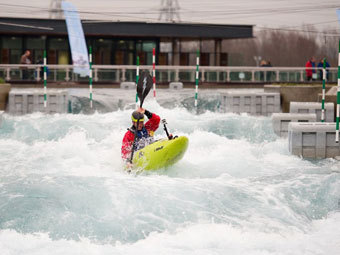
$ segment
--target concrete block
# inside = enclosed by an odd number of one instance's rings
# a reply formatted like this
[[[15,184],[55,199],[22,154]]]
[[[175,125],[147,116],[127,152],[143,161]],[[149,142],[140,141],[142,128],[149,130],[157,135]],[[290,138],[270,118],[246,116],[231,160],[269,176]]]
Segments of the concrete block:
[[[221,108],[224,112],[243,113],[247,113],[251,115],[262,115],[266,116],[270,115],[275,112],[280,112],[280,93],[250,92],[229,92],[221,94]]]
[[[183,89],[183,83],[181,82],[171,82],[169,85],[169,89],[175,89],[173,90]]]
[[[319,159],[340,156],[340,144],[335,142],[336,123],[318,122],[301,123],[297,122],[290,122],[288,128],[288,137],[289,151],[294,155],[301,156],[305,158],[315,158]]]
[[[0,128],[1,128],[3,117],[3,115],[4,111],[0,111]]]
[[[8,98],[9,92],[11,88],[10,84],[6,84],[7,83],[3,84],[0,84],[0,110],[6,110],[6,106]]]
[[[321,108],[322,104],[317,102],[290,102],[290,113],[316,113],[317,117],[317,122],[322,120],[321,119]],[[325,122],[333,122],[334,120],[334,104],[332,103],[325,103]]]
[[[43,112],[52,114],[55,113],[67,113],[68,109],[68,94],[67,90],[53,89],[47,89],[46,97],[47,101],[46,108],[44,106],[44,93],[43,89],[12,89],[9,96],[8,110],[10,114],[18,115],[27,114],[35,112]]]
[[[307,114],[297,113],[273,113],[272,116],[272,121],[273,129],[276,134],[281,137],[287,137],[288,135],[288,126],[290,122],[316,122],[316,114],[314,113]]]
[[[135,90],[136,88],[136,83],[134,82],[121,82],[120,84],[120,88],[123,89],[131,89]]]

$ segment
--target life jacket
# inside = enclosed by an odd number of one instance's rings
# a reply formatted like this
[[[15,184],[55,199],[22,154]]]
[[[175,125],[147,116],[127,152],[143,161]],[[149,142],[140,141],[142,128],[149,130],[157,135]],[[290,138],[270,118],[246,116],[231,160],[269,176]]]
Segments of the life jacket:
[[[148,130],[143,126],[142,130],[139,130],[137,133],[136,142],[135,151],[139,150],[150,144],[154,141],[153,134],[149,134]],[[134,127],[130,127],[132,128],[127,129],[134,134],[136,129]]]

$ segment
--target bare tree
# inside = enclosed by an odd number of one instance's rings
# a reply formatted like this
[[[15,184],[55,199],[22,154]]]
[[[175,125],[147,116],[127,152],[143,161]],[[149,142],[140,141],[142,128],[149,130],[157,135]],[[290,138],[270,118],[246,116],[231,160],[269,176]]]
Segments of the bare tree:
[[[339,37],[333,36],[329,36],[330,31],[321,33],[312,26],[305,26],[303,30],[305,31],[304,33],[293,31],[289,31],[282,29],[273,30],[265,29],[255,33],[255,37],[251,39],[247,39],[227,40],[223,41],[223,51],[228,52],[229,58],[229,65],[247,65],[251,66],[256,65],[256,61],[254,60],[254,56],[260,56],[264,59],[271,62],[275,66],[304,66],[306,62],[313,56],[319,59],[326,57],[331,66],[337,66],[338,50],[338,45]],[[331,32],[335,34],[337,32],[333,31]]]

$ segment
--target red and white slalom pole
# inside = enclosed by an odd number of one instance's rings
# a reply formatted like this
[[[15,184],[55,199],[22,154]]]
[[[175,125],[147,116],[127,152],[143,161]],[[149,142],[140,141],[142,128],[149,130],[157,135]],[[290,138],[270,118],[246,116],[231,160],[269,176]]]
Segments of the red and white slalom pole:
[[[155,64],[155,48],[153,48],[153,94],[155,99],[156,97],[156,79],[155,75],[156,77]]]

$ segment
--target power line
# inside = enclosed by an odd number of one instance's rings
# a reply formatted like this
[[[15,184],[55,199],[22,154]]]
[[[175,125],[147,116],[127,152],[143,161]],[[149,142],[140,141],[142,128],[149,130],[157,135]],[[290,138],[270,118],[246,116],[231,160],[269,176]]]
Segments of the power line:
[[[305,6],[288,6],[281,8],[249,8],[241,10],[237,9],[231,10],[189,10],[183,9],[179,10],[179,6],[177,11],[183,14],[188,12],[193,13],[200,14],[201,17],[207,14],[214,14],[214,19],[226,19],[225,15],[238,15],[241,17],[247,16],[249,17],[253,16],[257,16],[265,14],[270,15],[287,14],[305,12],[311,12],[323,10],[338,7],[338,5],[334,4],[319,4],[321,5]],[[139,19],[149,21],[156,21],[156,18],[151,18],[145,17],[146,14],[155,15],[160,13],[160,9],[153,10],[149,10],[141,12],[131,11],[79,11],[80,14],[87,15],[97,15],[104,16],[112,18],[115,17],[128,18],[135,19],[137,15],[143,15],[143,17],[139,17]],[[27,8],[31,8],[31,12],[36,12],[43,13],[41,12],[51,13],[51,9],[46,8],[23,5],[11,4],[1,4],[0,2],[0,6],[6,7],[25,8],[25,10],[18,10],[17,14],[18,13],[22,14],[27,12]],[[265,30],[278,30],[290,32],[313,33],[317,33],[325,35],[325,33],[316,31],[296,29],[291,29],[304,26],[293,26],[291,27],[279,28],[275,28],[257,27],[254,29]],[[325,24],[336,22],[336,20],[332,21],[322,22],[310,24],[309,25]],[[196,20],[195,22],[188,22],[186,23],[201,24],[205,24],[207,23],[202,23]],[[334,33],[327,33],[326,35],[332,36],[340,34]],[[215,17],[221,15],[224,17]],[[103,22],[107,22],[107,20],[103,20]],[[85,22],[89,23],[92,21],[87,21]],[[95,22],[102,22],[97,20]],[[161,1],[165,4],[164,0]],[[59,0],[53,0],[54,2]],[[185,23],[184,21],[181,23]]]
[[[174,22],[175,20],[175,18],[176,16],[178,21],[182,20],[180,18],[179,12],[180,8],[177,0],[162,0],[161,6],[160,10],[159,8],[160,14],[158,20],[162,20],[163,14],[164,16],[165,21],[170,22]]]

